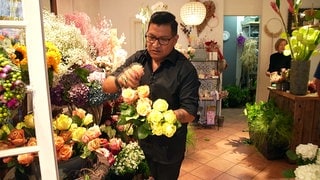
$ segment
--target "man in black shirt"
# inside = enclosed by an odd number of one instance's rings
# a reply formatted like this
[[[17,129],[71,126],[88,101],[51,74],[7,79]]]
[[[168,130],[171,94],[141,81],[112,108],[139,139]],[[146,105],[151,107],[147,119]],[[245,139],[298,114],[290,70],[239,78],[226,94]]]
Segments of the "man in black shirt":
[[[120,67],[111,75],[106,78],[103,83],[104,92],[114,92],[118,90],[122,87],[136,87],[140,85],[149,85],[150,89],[150,99],[153,101],[160,98],[165,99],[169,105],[169,109],[173,109],[178,120],[182,123],[182,127],[177,130],[173,137],[169,138],[165,136],[149,136],[145,139],[139,141],[139,143],[144,152],[153,178],[157,180],[174,180],[178,179],[181,165],[184,158],[186,143],[187,125],[194,120],[197,114],[199,97],[198,92],[200,84],[196,70],[190,61],[188,61],[184,55],[177,51],[174,47],[179,37],[177,33],[177,28],[178,24],[174,15],[165,11],[154,13],[151,17],[146,35],[146,50],[142,50],[138,51],[127,59],[125,63]],[[140,63],[143,67],[143,74],[131,65],[135,63]]]

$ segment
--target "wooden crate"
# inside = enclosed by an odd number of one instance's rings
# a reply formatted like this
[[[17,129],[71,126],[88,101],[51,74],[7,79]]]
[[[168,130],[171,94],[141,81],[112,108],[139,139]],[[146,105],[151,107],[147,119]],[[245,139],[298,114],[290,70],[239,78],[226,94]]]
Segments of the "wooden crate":
[[[278,107],[284,111],[290,113],[293,117],[294,121],[293,125],[293,129],[292,140],[290,144],[290,149],[295,150],[296,146],[300,144],[312,143],[320,146],[320,98],[315,94],[303,96],[297,96],[283,91],[270,89],[269,99],[273,99]]]

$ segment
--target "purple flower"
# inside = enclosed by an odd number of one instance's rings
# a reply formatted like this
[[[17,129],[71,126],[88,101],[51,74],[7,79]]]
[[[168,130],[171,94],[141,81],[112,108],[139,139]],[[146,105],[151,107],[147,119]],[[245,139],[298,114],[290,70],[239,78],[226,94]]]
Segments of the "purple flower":
[[[7,103],[7,107],[10,109],[16,109],[20,104],[18,100],[14,98],[12,99],[10,99]]]
[[[243,37],[241,33],[237,38],[237,42],[238,46],[243,46],[245,42],[246,38],[244,36]]]
[[[82,107],[86,105],[87,105],[89,97],[89,87],[87,86],[83,83],[78,83],[80,84],[73,85],[68,92],[68,95],[70,102],[78,107]]]
[[[68,103],[64,100],[63,96],[64,98],[64,89],[62,85],[60,84],[57,85],[57,86],[50,88],[50,95],[51,103],[58,106],[62,106],[67,104]]]

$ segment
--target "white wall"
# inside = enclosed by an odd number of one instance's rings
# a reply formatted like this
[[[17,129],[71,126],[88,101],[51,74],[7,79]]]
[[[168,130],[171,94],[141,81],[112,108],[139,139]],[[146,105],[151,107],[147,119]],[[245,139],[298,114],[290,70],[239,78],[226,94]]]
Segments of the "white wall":
[[[275,40],[268,36],[266,34],[263,29],[265,24],[272,18],[279,18],[270,6],[271,0],[214,0],[216,7],[216,15],[219,21],[219,26],[212,31],[207,28],[196,38],[205,38],[211,40],[216,40],[222,47],[223,17],[225,15],[256,15],[260,16],[260,31],[259,58],[258,66],[257,89],[256,101],[266,101],[268,97],[268,92],[267,87],[269,84],[269,78],[265,76],[265,72],[268,67],[270,55],[273,51],[272,47]],[[118,29],[118,34],[124,33],[127,38],[126,40],[127,44],[123,46],[128,52],[130,54],[137,50],[136,39],[137,34],[135,24],[136,19],[135,16],[139,11],[141,7],[150,6],[159,1],[157,0],[78,0],[72,0],[68,1],[64,0],[57,0],[58,6],[58,13],[61,14],[74,11],[82,11],[87,13],[93,21],[96,19],[99,13],[109,19],[113,22],[113,27]],[[189,0],[162,0],[162,2],[168,5],[168,10],[176,15],[178,22],[182,22],[179,15],[180,9],[184,3],[189,2]],[[304,0],[302,7],[311,7],[313,2],[314,7],[320,7],[320,0]],[[281,10],[286,22],[287,19],[287,0],[281,0]],[[319,61],[319,56],[312,59],[310,78],[312,77],[316,65]],[[180,38],[178,43],[187,45],[186,36],[179,30]],[[195,30],[191,34],[196,37]]]

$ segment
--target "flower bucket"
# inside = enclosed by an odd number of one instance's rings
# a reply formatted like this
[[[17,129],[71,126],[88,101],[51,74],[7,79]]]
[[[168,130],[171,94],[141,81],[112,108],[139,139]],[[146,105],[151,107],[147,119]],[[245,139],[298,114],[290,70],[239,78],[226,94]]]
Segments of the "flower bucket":
[[[295,95],[307,95],[309,77],[310,67],[310,61],[299,61],[293,60],[292,62],[291,60],[290,77],[290,93],[294,94]]]

